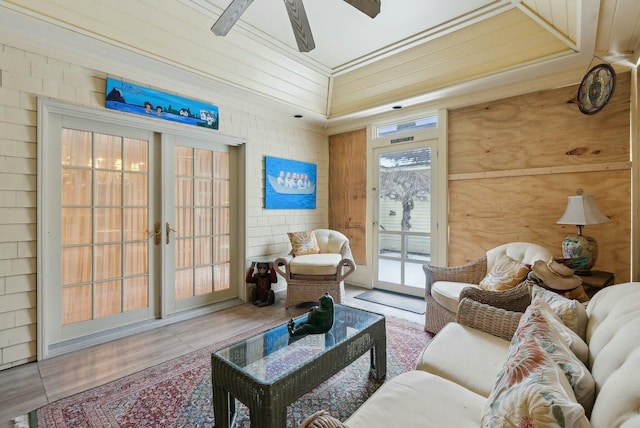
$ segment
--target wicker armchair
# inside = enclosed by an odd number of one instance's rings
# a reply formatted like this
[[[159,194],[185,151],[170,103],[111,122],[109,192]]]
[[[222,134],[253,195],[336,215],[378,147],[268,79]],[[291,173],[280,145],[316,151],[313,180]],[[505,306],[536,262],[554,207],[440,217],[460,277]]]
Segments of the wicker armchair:
[[[510,340],[516,329],[522,315],[531,301],[529,281],[525,280],[514,288],[504,291],[487,291],[472,287],[465,287],[460,294],[460,301],[456,315],[456,322],[487,332],[495,336]]]
[[[475,301],[469,298],[464,298],[460,301],[459,310],[456,317],[456,322],[488,333],[506,340],[511,340],[517,328],[523,312],[514,312]]]
[[[328,292],[333,298],[335,303],[341,303],[344,292],[344,280],[356,270],[348,238],[343,234],[337,231],[328,229],[315,229],[315,234],[320,250],[320,254],[309,254],[295,257],[291,251],[287,256],[279,258],[274,261],[275,270],[287,281],[287,289],[285,303],[285,308],[307,302],[317,302],[320,296]]]
[[[540,245],[524,242],[511,242],[488,250],[486,254],[471,262],[462,266],[454,267],[440,267],[427,264],[423,265],[426,279],[425,298],[426,302],[425,325],[425,330],[432,333],[436,333],[440,330],[449,322],[455,321],[462,290],[468,286],[479,290],[478,285],[501,256],[505,254],[516,260],[532,265],[536,260],[549,260],[553,254]],[[510,290],[505,291],[489,292],[497,294],[508,293],[501,297],[507,302],[514,297]],[[523,302],[519,300],[513,303],[518,307]],[[514,310],[509,307],[504,308],[508,310]],[[495,298],[491,298],[494,302]]]

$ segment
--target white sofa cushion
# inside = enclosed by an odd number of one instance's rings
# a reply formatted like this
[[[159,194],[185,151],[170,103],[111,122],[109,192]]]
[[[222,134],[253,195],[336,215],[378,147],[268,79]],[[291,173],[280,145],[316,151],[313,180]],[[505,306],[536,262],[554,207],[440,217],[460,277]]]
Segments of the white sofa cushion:
[[[439,304],[448,310],[456,314],[459,302],[459,297],[462,290],[466,287],[473,287],[478,288],[478,285],[466,283],[447,281],[437,281],[432,285],[431,294],[434,300]]]
[[[456,323],[449,323],[432,339],[419,356],[416,365],[416,369],[426,371],[452,381],[484,397],[488,397],[495,383],[498,374],[504,365],[509,345],[508,341],[478,330]]]
[[[345,423],[350,428],[394,427],[403,428],[438,427],[475,428],[479,426],[486,398],[474,393],[460,385],[424,371],[414,370],[399,375],[384,384],[367,400],[366,405],[360,407]]]
[[[589,344],[591,372],[596,382],[597,396],[591,417],[592,428],[606,428],[615,426],[640,427],[640,344],[640,282],[613,285],[595,294],[587,306],[588,321],[586,330],[587,340]]]
[[[593,409],[590,422],[593,428],[628,427],[640,427],[640,411],[639,407],[640,387],[640,348],[636,348],[608,378],[606,382],[602,385]]]

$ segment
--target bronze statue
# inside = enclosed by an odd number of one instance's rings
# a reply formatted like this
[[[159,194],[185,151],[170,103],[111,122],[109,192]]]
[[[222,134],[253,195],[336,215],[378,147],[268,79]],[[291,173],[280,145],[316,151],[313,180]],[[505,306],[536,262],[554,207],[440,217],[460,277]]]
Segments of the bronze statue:
[[[296,326],[295,322],[292,318],[288,324],[288,329],[290,337],[302,336],[308,334],[315,334],[326,333],[332,328],[334,319],[334,302],[332,297],[327,293],[319,298],[320,305],[312,307],[308,312],[308,316],[306,321],[302,322]]]
[[[246,282],[257,285],[251,291],[250,301],[255,305],[261,307],[271,305],[275,302],[275,296],[274,292],[271,288],[271,284],[278,282],[276,273],[271,264],[272,263],[258,263],[252,262],[246,277]],[[253,273],[255,269],[257,272]]]

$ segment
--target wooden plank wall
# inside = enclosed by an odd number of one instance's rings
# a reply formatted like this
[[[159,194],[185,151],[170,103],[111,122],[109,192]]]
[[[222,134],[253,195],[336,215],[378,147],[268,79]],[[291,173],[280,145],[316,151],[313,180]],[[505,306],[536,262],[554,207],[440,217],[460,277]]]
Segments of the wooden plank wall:
[[[561,257],[561,243],[565,236],[577,232],[575,226],[555,224],[565,210],[568,195],[574,195],[579,187],[594,196],[599,207],[613,221],[607,224],[586,226],[583,233],[597,239],[600,253],[594,269],[614,271],[616,282],[629,281],[630,275],[631,222],[630,103],[630,72],[619,75],[614,95],[608,105],[595,115],[582,115],[575,103],[567,103],[576,97],[577,85],[563,88],[538,92],[450,111],[448,127],[449,167],[449,240],[448,257],[450,266],[461,265],[478,257],[490,248],[509,241],[529,241],[542,245]]]
[[[367,170],[366,157],[366,129],[329,136],[329,228],[342,232],[349,238],[354,260],[359,265],[366,265],[366,174]]]

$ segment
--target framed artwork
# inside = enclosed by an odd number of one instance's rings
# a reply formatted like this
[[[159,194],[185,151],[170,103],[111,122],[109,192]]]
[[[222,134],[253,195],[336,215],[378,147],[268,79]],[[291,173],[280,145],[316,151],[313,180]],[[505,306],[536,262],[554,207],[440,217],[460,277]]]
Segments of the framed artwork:
[[[266,156],[265,159],[265,209],[316,209],[316,180],[317,168],[315,164]]]
[[[219,129],[219,115],[217,106],[166,93],[116,79],[107,78],[106,87],[106,98],[105,107],[130,113],[146,116],[212,129]]]

